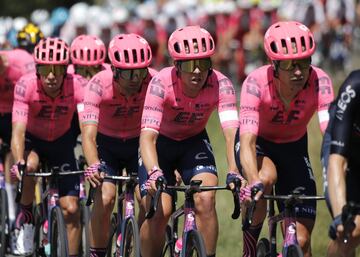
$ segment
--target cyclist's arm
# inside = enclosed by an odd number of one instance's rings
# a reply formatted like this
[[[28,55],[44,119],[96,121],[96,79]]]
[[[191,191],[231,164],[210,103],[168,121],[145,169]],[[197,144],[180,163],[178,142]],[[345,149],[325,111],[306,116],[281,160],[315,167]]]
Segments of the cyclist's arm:
[[[235,136],[237,128],[227,128],[223,130],[225,138],[226,146],[226,152],[227,156],[228,170],[231,171],[238,171],[238,169],[236,165],[234,153],[234,146]]]
[[[82,128],[82,144],[84,155],[89,166],[90,165],[100,162],[98,156],[97,146],[96,146],[97,126],[95,125],[83,125]]]
[[[247,132],[241,135],[240,136],[240,158],[241,164],[246,176],[246,178],[249,182],[249,184],[251,184],[256,181],[260,180],[258,173],[257,165],[256,152],[256,142],[257,136],[254,134]]]
[[[323,135],[324,133],[329,121],[329,116],[328,109],[330,105],[334,98],[333,86],[330,78],[322,70],[318,70],[318,76],[321,76],[318,80],[319,85],[318,96],[318,102],[317,111],[320,128]]]
[[[140,149],[141,157],[146,169],[148,172],[154,168],[155,167],[159,167],[158,158],[158,156],[156,150],[156,143],[158,135],[156,131],[148,129],[144,129],[141,131],[140,138]]]
[[[12,132],[11,145],[11,149],[15,162],[15,163],[19,162],[24,159],[25,141],[26,123],[18,122],[16,122],[12,124]]]
[[[346,184],[345,177],[346,173],[347,159],[343,156],[339,154],[332,154],[329,156],[328,173],[328,183],[329,194],[331,205],[332,210],[334,217],[342,213],[342,208],[346,203]]]

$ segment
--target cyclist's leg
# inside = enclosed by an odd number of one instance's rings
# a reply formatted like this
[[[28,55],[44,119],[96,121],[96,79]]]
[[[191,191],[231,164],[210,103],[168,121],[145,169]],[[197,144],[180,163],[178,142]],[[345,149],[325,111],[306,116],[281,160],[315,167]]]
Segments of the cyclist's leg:
[[[189,184],[191,180],[202,180],[202,185],[207,186],[216,186],[218,183],[217,170],[216,172],[215,160],[209,139],[205,131],[198,135],[183,141],[179,148],[183,151],[182,156],[178,170],[185,184]],[[218,222],[217,213],[215,207],[215,191],[210,191],[206,192],[202,192],[194,195],[196,218],[197,226],[204,239],[206,252],[208,256],[214,256],[216,252],[216,245],[218,237]]]
[[[98,189],[97,189],[92,210],[91,220],[89,224],[90,238],[90,244],[91,248],[98,249],[106,249],[108,243],[110,223],[110,217],[114,207],[115,202],[116,190],[116,185],[112,182],[104,181]]]
[[[59,188],[59,201],[62,211],[67,231],[68,244],[69,248],[69,254],[74,255],[78,254],[80,242],[81,229],[80,220],[79,195],[80,175],[70,175],[68,176],[63,176],[59,178],[59,184],[61,185]],[[52,142],[41,142],[41,148],[43,156],[45,156],[49,163],[50,167],[59,166],[61,171],[72,171],[77,170],[77,166],[73,146],[73,135],[70,129],[64,135]]]
[[[157,210],[152,218],[148,219],[145,219],[141,226],[140,233],[140,241],[141,253],[142,257],[156,257],[160,256],[162,251],[165,240],[165,236],[166,226],[172,212],[172,200],[171,193],[166,191],[166,192],[161,194],[161,198],[157,207]],[[141,166],[138,173],[141,197],[142,197],[141,203],[144,209],[148,212],[151,200],[151,196],[146,193],[145,183],[148,177],[147,171],[144,166]],[[160,167],[163,169],[166,180],[169,185],[173,185],[176,183],[173,171],[171,168],[160,160]]]
[[[278,168],[278,180],[275,186],[275,190],[276,194],[285,195],[289,194],[295,191],[302,194],[312,196],[317,194],[315,180],[307,150],[307,135],[295,142],[288,143],[279,145],[274,153],[276,160],[276,164]],[[305,257],[311,257],[311,235],[314,225],[316,214],[316,200],[307,200],[297,205],[296,214],[297,220],[297,237],[300,247],[301,247]],[[279,211],[285,210],[283,203],[278,202]]]
[[[97,190],[94,202],[90,224],[90,244],[92,253],[98,252],[102,254],[104,249],[108,246],[110,223],[110,217],[114,207],[116,194],[116,184],[111,180],[105,180],[102,184],[99,190]],[[128,172],[129,166],[130,166],[132,171],[137,169],[138,139],[121,140],[117,138],[111,137],[99,133],[97,134],[98,154],[100,159],[105,162],[108,169],[106,172],[109,175],[123,175],[120,173],[125,166],[126,166]],[[130,160],[135,164],[131,165],[126,165],[129,161]]]
[[[196,216],[196,222],[198,229],[201,233],[204,239],[205,246],[206,252],[208,256],[214,255],[216,251],[216,245],[218,237],[218,222],[217,213],[215,207],[215,191],[209,191],[205,192],[202,192],[198,194],[194,195]],[[196,180],[202,180],[202,186],[215,186],[218,184],[218,180],[217,175],[209,173],[201,173],[196,175],[191,179]]]
[[[20,200],[19,207],[19,211],[15,223],[15,229],[14,231],[15,235],[12,242],[13,243],[12,247],[15,254],[25,254],[32,253],[33,247],[34,225],[33,227],[34,220],[32,212],[34,196],[35,186],[35,182],[34,178],[25,176],[23,182],[23,187],[22,196]],[[30,151],[26,159],[26,172],[32,172],[36,171],[39,163],[39,158],[38,154],[34,151]]]
[[[257,163],[259,174],[261,180],[264,185],[264,194],[270,194],[275,183],[277,179],[277,172],[276,167],[273,161],[270,156],[272,148],[272,143],[268,142],[262,138],[258,137],[256,147]],[[252,257],[256,256],[256,245],[262,228],[263,222],[266,216],[266,201],[260,199],[256,205],[252,220],[253,224],[249,228],[243,231],[243,257]],[[239,170],[241,171],[242,169],[240,162],[240,154],[239,152],[240,148],[239,131],[237,131],[235,142],[235,159]],[[246,212],[244,207],[243,214]]]

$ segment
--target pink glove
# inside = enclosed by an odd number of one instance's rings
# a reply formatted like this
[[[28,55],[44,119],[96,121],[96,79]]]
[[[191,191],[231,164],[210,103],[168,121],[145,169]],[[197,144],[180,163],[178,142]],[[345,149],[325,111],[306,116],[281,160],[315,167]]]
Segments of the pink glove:
[[[146,182],[145,181],[145,186],[146,190],[152,189],[151,188],[151,182],[155,182],[158,178],[164,175],[161,169],[160,169],[156,167],[152,169],[150,174],[148,174],[148,178]]]
[[[10,173],[11,179],[14,183],[15,182],[19,181],[20,174],[19,169],[20,162],[17,163],[12,165],[11,170],[10,168]]]
[[[101,163],[100,162],[96,162],[98,163],[95,163],[91,165],[88,167],[87,168],[84,173],[84,175],[86,178],[90,177],[94,174],[98,172],[100,167],[101,167]]]
[[[264,186],[261,181],[256,181],[250,185],[248,185],[241,189],[240,194],[240,201],[242,202],[247,200],[248,201],[252,201],[252,191],[255,191],[255,193],[260,192],[258,191],[264,192]]]

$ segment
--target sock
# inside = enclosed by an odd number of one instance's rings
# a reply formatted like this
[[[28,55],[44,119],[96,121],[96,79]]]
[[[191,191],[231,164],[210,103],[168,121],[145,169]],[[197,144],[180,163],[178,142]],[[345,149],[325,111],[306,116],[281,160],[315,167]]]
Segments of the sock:
[[[250,226],[247,230],[243,231],[243,257],[256,257],[256,246],[262,227],[263,223],[261,223],[255,226]]]
[[[34,223],[32,211],[32,205],[34,204],[30,203],[32,204],[26,205],[20,204],[19,207],[20,210],[18,215],[17,216],[15,224],[15,228],[20,230],[21,226],[26,223],[27,224],[32,224]]]
[[[90,247],[90,257],[105,257],[106,255],[106,248],[96,248]]]

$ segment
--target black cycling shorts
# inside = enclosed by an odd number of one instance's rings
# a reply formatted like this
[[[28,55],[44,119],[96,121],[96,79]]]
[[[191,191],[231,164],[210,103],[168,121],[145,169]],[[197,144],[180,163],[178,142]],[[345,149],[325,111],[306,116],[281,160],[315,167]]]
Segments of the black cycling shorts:
[[[275,185],[275,194],[280,195],[287,195],[295,190],[307,195],[312,196],[316,195],[316,188],[315,179],[308,154],[307,133],[301,138],[295,142],[285,143],[276,143],[266,140],[261,137],[257,137],[256,146],[257,156],[265,156],[271,159],[275,166],[277,171],[277,181]],[[297,217],[308,218],[315,220],[316,212],[316,200],[307,200],[297,206],[296,213]],[[235,157],[239,170],[241,170],[239,151],[240,148],[239,131],[238,129],[235,140]],[[278,207],[279,211],[284,210],[284,204],[280,201],[278,201]]]
[[[217,175],[215,160],[208,136],[205,130],[197,135],[181,141],[177,141],[161,135],[158,136],[156,145],[160,168],[163,170],[168,185],[175,185],[176,179],[174,172],[176,169],[180,174],[184,183],[185,184],[189,184],[192,178],[196,175],[202,173],[211,173]],[[148,177],[148,173],[144,165],[141,165],[139,172],[139,180],[141,193],[142,197],[146,195],[145,183]],[[172,195],[173,194],[170,190],[166,192]],[[141,157],[138,163],[142,164]]]

